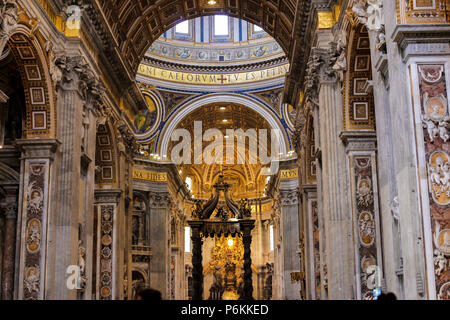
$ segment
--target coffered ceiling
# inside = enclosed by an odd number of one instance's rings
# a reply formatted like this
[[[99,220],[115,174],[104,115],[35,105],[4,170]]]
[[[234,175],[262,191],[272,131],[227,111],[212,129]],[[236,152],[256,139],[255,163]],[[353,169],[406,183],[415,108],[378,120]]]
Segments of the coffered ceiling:
[[[136,71],[146,51],[159,36],[182,20],[189,19],[204,15],[210,15],[218,13],[223,13],[233,17],[241,18],[260,26],[278,42],[288,56],[299,41],[294,41],[298,34],[299,19],[303,19],[309,14],[310,0],[218,0],[215,5],[210,5],[207,0],[178,0],[174,1],[166,0],[97,0],[103,15],[107,22],[124,61],[132,71]]]

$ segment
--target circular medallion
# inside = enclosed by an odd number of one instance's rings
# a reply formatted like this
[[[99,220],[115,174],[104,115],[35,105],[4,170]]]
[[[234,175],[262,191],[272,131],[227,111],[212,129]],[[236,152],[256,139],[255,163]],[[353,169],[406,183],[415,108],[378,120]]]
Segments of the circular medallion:
[[[102,297],[106,297],[110,296],[111,290],[107,287],[102,287],[101,290],[101,295]]]
[[[106,246],[110,245],[112,242],[112,237],[109,235],[104,235],[102,238],[102,244]]]
[[[440,287],[438,299],[441,300],[450,300],[450,281],[445,283]]]
[[[440,251],[446,255],[450,255],[450,229],[445,229],[441,231],[440,231],[437,237],[437,242],[436,244],[439,250]]]
[[[365,211],[360,214],[359,219],[359,229],[360,241],[363,246],[368,247],[372,246],[374,242],[375,238],[375,225],[373,217],[371,213],[367,211]]]

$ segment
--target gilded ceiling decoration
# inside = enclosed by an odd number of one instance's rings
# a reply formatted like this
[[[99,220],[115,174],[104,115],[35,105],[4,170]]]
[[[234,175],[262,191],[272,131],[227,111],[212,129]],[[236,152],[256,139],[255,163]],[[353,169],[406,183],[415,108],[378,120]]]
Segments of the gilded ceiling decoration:
[[[118,1],[102,0],[98,2],[108,23],[114,39],[131,70],[136,71],[141,60],[147,50],[155,40],[159,38],[162,34],[182,20],[195,18],[204,15],[208,15],[219,12],[226,14],[232,17],[241,18],[260,26],[279,43],[284,52],[291,52],[291,47],[295,42],[291,40],[297,33],[294,29],[296,13],[299,9],[303,14],[309,7],[308,1],[280,0],[271,0],[263,2],[252,0],[235,0],[217,1],[216,5],[212,6],[202,0],[158,1],[143,0],[135,1]]]
[[[248,158],[248,143],[246,143],[245,150],[246,154],[242,155],[235,144],[235,153],[234,164],[195,164],[187,165],[183,164],[178,166],[181,174],[184,178],[189,177],[193,179],[193,193],[196,198],[209,198],[214,184],[218,178],[220,172],[223,172],[225,181],[231,185],[230,192],[235,199],[260,197],[264,193],[266,182],[266,176],[260,175],[261,163],[251,164],[246,160],[244,164],[239,164],[239,159]],[[259,128],[268,130],[270,133],[270,127],[268,123],[264,118],[254,111],[246,107],[236,104],[219,103],[215,104],[207,105],[192,112],[179,123],[177,127],[187,129],[193,138],[194,132],[194,121],[201,121],[203,132],[211,128],[216,128],[222,131],[224,138],[224,155],[225,152],[226,129],[235,129],[240,128],[243,130]],[[178,142],[170,142],[168,155],[170,155],[173,147]],[[212,142],[203,142],[203,148],[204,148]],[[270,140],[266,143],[270,146]]]

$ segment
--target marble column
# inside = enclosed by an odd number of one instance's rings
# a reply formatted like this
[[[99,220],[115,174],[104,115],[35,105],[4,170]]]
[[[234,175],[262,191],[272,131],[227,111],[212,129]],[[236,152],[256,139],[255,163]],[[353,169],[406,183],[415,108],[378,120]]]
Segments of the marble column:
[[[281,299],[286,300],[291,300],[300,299],[300,284],[291,282],[291,274],[295,272],[300,272],[300,261],[297,252],[300,238],[299,213],[299,202],[298,179],[294,178],[295,179],[281,180],[280,183],[280,199],[281,203],[280,214],[281,252],[281,258],[282,284]]]
[[[171,199],[168,192],[161,192],[149,191],[150,221],[150,231],[151,239],[150,244],[152,248],[152,258],[150,264],[150,285],[152,288],[160,291],[164,300],[168,298],[169,268],[169,241],[168,237],[169,219],[168,221]]]
[[[67,55],[58,58],[55,63],[61,73],[61,79],[56,83],[57,95],[58,121],[58,136],[61,142],[56,180],[55,205],[55,214],[52,221],[53,246],[50,254],[51,260],[54,264],[53,269],[47,280],[53,283],[49,299],[77,299],[78,295],[76,290],[71,290],[66,286],[67,268],[72,265],[77,265],[79,257],[78,252],[79,240],[83,241],[85,245],[90,243],[90,238],[84,237],[86,233],[86,226],[92,228],[90,222],[92,215],[83,216],[86,211],[93,208],[92,186],[94,178],[94,174],[95,140],[96,122],[92,113],[98,106],[102,87],[89,66],[76,51]]]
[[[329,57],[329,51],[325,48],[314,48],[311,57],[311,63],[313,67],[309,71],[313,86],[309,88],[308,93],[318,109],[318,117],[315,128],[318,132],[320,156],[319,162],[320,166],[318,186],[322,204],[319,208],[324,217],[326,252],[326,261],[322,267],[322,280],[328,282],[323,285],[328,287],[328,299],[355,299],[354,286],[353,233],[351,226],[351,206],[349,196],[349,176],[346,161],[345,149],[343,143],[339,140],[339,135],[343,128],[343,99],[340,85],[337,81],[336,75],[332,72]]]
[[[193,287],[193,291],[192,300],[202,300],[203,294],[203,277],[202,254],[202,245],[203,241],[200,234],[201,222],[194,221],[190,221],[189,224],[191,228],[191,237],[193,246],[192,251],[192,262],[193,270],[192,268]]]
[[[14,293],[14,285],[15,263],[16,239],[17,217],[17,200],[18,186],[3,186],[3,188],[6,192],[7,196],[4,203],[0,204],[5,218],[5,227],[4,244],[2,277],[1,300],[12,300]]]
[[[254,227],[254,220],[245,220],[240,222],[241,231],[243,234],[244,256],[243,255],[244,263],[244,280],[243,295],[240,299],[247,300],[253,300],[252,270],[251,267],[252,263],[251,254],[251,247],[252,237],[251,232]]]

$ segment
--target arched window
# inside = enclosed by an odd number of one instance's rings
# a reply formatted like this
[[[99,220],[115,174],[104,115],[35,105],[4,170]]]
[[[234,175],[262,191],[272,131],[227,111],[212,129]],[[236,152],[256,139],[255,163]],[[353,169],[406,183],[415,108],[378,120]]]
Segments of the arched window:
[[[270,251],[273,251],[274,249],[274,234],[273,225],[270,225],[269,228],[269,241]]]
[[[217,36],[225,36],[229,35],[229,20],[228,16],[222,15],[215,15],[214,18],[214,35]]]
[[[188,190],[192,192],[192,178],[190,177],[186,177],[185,182],[187,186],[187,188],[190,189]]]
[[[264,30],[260,27],[256,25],[253,25],[253,32],[256,32],[254,33],[259,32],[263,32]]]
[[[187,226],[185,228],[185,252],[191,252],[191,245],[190,228],[191,227]]]
[[[175,27],[175,31],[176,33],[189,34],[189,21],[187,20],[177,24]]]

